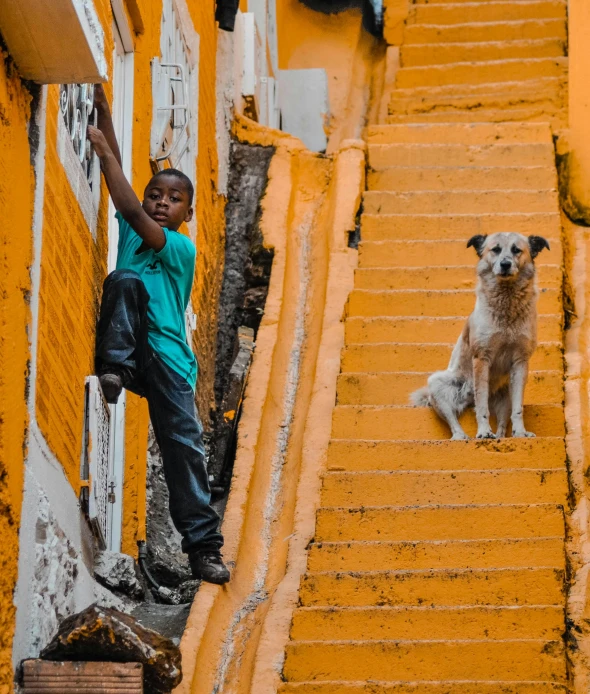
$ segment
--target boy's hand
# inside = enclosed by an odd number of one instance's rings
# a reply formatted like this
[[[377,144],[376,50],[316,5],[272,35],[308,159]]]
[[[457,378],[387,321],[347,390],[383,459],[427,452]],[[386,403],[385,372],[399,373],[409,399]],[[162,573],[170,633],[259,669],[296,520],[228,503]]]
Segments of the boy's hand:
[[[99,111],[103,110],[110,111],[109,106],[107,98],[102,84],[98,83],[94,85],[94,107]]]
[[[111,153],[112,155],[112,151],[108,144],[104,135],[101,130],[93,126],[89,125],[87,129],[87,138],[91,143],[98,157],[101,158]]]

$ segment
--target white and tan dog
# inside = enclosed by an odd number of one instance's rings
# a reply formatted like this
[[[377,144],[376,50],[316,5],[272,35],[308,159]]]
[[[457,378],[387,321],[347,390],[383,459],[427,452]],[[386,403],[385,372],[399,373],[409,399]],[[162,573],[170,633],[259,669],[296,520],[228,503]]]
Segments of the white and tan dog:
[[[543,248],[549,249],[549,243],[543,237],[501,232],[489,236],[477,235],[468,240],[467,247],[474,247],[480,259],[477,266],[476,304],[453,350],[448,368],[434,373],[428,378],[428,385],[412,394],[411,399],[415,405],[430,405],[450,426],[453,440],[468,439],[457,419],[466,408],[475,405],[477,423],[477,438],[500,438],[505,436],[509,415],[512,423],[512,437],[532,437],[536,435],[525,430],[523,418],[523,397],[528,374],[528,362],[536,347],[537,331],[537,294],[534,259]],[[497,417],[497,431],[495,436],[490,426],[490,412]]]

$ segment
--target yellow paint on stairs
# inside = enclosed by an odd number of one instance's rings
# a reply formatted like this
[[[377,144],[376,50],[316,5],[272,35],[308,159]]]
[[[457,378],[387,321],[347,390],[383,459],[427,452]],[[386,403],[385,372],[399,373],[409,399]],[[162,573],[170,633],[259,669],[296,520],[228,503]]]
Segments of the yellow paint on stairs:
[[[564,41],[557,37],[548,38],[467,43],[425,44],[409,44],[404,46],[399,54],[402,67],[414,67],[427,65],[452,63],[468,61],[473,62],[508,59],[527,58],[559,57],[564,55]]]
[[[464,639],[480,639],[491,638],[498,639],[521,638],[555,640],[560,639],[564,619],[563,610],[556,606],[518,607],[461,607],[455,608],[399,607],[333,608],[318,607],[299,608],[294,616],[293,634],[299,641],[321,640],[326,631],[332,634],[335,640],[369,640],[430,639],[453,639],[460,633]]]
[[[338,381],[338,405],[406,405],[412,392],[423,386],[430,373],[419,371],[395,372],[378,372],[374,373],[349,371],[351,372],[340,374]],[[561,368],[553,370],[530,371],[526,395],[526,404],[546,404],[561,405],[564,399],[563,380],[563,373]]]
[[[280,694],[565,694],[568,690],[566,686],[555,683],[543,682],[523,682],[513,683],[473,682],[465,681],[463,682],[441,682],[417,683],[393,682],[372,682],[368,685],[362,682],[318,682],[284,683],[279,690]]]
[[[369,169],[363,205],[359,266],[345,312],[345,337],[332,431],[314,536],[286,651],[280,694],[566,694],[568,677],[562,636],[565,626],[565,523],[568,489],[564,435],[562,264],[561,227],[551,123],[562,123],[567,84],[564,52],[566,3],[562,0],[415,0],[401,46],[401,66],[389,101],[390,124],[367,128]],[[428,408],[409,406],[407,397],[437,369],[444,368],[474,302],[476,255],[465,243],[472,235],[509,230],[548,237],[552,249],[538,257],[539,345],[533,358],[525,399],[525,418],[536,439],[450,441],[448,427]],[[475,432],[474,413],[467,411],[461,420],[471,437]]]
[[[346,343],[419,342],[433,342],[437,341],[452,342],[463,328],[465,318],[452,316],[433,317],[427,316],[379,316],[375,317],[349,316],[346,322]],[[553,342],[561,340],[561,315],[545,315],[541,314],[538,318],[538,334],[539,340]],[[429,282],[434,281],[429,273],[427,277]],[[391,270],[392,275],[397,276],[397,272]],[[381,276],[387,271],[379,271]]]
[[[536,21],[542,19],[560,19],[565,20],[567,5],[565,0],[497,0],[493,2],[467,2],[423,3],[415,5],[411,8],[408,19],[409,24],[431,24],[439,25],[494,22],[521,21],[531,19]]]

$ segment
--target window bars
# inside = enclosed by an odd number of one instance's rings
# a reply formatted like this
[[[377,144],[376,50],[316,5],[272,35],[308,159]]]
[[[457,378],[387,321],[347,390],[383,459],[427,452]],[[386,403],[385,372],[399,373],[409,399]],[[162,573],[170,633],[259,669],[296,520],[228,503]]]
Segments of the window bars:
[[[96,162],[96,157],[87,138],[87,129],[89,124],[96,125],[97,121],[97,115],[94,106],[94,84],[65,84],[60,86],[60,110],[66,126],[74,152],[80,163],[91,190],[99,184]]]
[[[111,415],[109,407],[105,400],[97,376],[89,376],[86,381],[86,404],[85,445],[82,475],[82,479],[88,480],[87,514],[101,548],[106,548],[109,543],[110,532],[109,521],[109,504],[114,502],[113,491],[113,486],[110,474],[110,439]]]

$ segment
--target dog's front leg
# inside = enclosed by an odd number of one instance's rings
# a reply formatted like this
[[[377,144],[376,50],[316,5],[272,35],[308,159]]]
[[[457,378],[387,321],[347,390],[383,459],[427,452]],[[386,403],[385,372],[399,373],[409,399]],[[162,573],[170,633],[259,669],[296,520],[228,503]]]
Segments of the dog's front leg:
[[[476,357],[473,357],[474,391],[475,409],[477,424],[477,438],[495,438],[490,426],[489,401],[489,370],[490,366],[487,360]]]
[[[523,418],[523,412],[524,392],[528,374],[528,361],[518,361],[513,364],[510,373],[510,393],[512,404],[511,423],[512,421],[512,437],[535,437],[534,433],[526,431]]]

